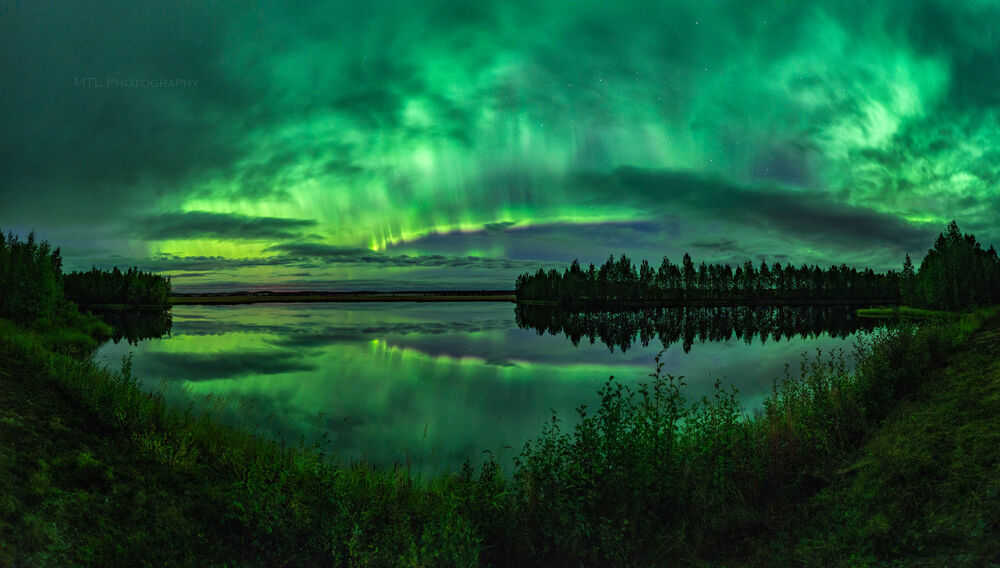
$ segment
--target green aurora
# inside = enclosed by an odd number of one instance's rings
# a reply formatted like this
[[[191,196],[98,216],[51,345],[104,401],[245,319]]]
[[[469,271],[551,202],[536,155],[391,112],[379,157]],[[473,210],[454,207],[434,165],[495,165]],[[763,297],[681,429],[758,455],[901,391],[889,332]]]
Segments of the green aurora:
[[[263,287],[351,289],[509,287],[517,273],[573,260],[600,263],[610,254],[653,259],[690,252],[698,261],[739,262],[744,259],[899,268],[905,252],[920,257],[952,217],[987,244],[1000,242],[996,213],[1000,208],[1000,5],[993,1],[819,2],[551,2],[341,2],[319,7],[256,2],[57,4],[4,3],[0,9],[0,156],[0,229],[32,231],[63,247],[68,269],[133,265],[173,275],[175,290]]]

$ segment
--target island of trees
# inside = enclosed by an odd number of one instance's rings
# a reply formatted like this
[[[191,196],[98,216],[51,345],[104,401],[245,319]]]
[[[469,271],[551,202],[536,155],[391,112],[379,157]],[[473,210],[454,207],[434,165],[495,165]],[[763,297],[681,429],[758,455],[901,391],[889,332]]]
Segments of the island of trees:
[[[561,273],[553,269],[518,275],[515,288],[517,302],[524,304],[556,304],[568,307],[599,307],[630,305],[711,304],[849,303],[884,304],[904,303],[919,307],[947,310],[959,310],[1000,302],[1000,261],[994,247],[984,251],[973,235],[961,233],[956,222],[952,221],[916,270],[908,254],[901,273],[891,270],[881,274],[867,267],[861,270],[843,264],[825,269],[814,265],[768,264],[762,261],[758,266],[749,260],[734,269],[728,264],[696,264],[687,253],[679,266],[665,257],[656,269],[644,259],[638,267],[623,253],[617,261],[612,255],[599,269],[592,264],[585,270],[576,260]]]

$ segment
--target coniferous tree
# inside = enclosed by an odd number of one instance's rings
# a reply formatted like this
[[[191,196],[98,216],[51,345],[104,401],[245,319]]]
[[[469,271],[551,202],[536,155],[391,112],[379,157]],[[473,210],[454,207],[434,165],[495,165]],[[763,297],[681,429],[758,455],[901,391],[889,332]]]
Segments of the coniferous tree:
[[[534,275],[522,274],[516,278],[515,289],[519,301],[538,300],[568,305],[582,303],[590,305],[642,302],[722,301],[739,303],[769,301],[846,301],[896,302],[900,299],[900,275],[891,271],[881,275],[868,268],[862,271],[842,265],[825,270],[818,266],[803,265],[797,268],[790,264],[769,266],[763,260],[759,269],[749,260],[733,269],[728,265],[700,263],[696,267],[690,255],[686,254],[680,267],[664,258],[655,272],[647,261],[642,261],[638,269],[625,254],[616,259],[612,256],[598,269],[591,264],[585,273],[576,260],[562,272],[540,269]],[[982,274],[990,274],[986,267],[997,265],[996,251],[981,254]],[[935,257],[931,255],[927,274],[933,276]],[[981,291],[972,293],[972,297],[984,297]]]
[[[911,305],[915,303],[916,277],[915,269],[909,254],[906,254],[904,259],[903,268],[900,280],[900,291],[903,303]]]
[[[689,254],[685,253],[682,260],[682,275],[685,299],[693,299],[696,282],[696,271],[692,260]]]
[[[962,234],[954,219],[943,233],[939,234],[932,249],[928,251],[910,285],[906,284],[907,280],[905,263],[901,287],[905,289],[909,287],[912,303],[918,306],[949,310],[960,310],[1000,302],[1000,267],[995,250],[984,251],[972,234]]]

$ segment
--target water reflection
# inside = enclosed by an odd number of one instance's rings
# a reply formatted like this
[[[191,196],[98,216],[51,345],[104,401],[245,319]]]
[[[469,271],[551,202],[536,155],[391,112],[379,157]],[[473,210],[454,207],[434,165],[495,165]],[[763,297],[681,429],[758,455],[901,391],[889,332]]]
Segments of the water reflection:
[[[878,324],[875,320],[858,317],[854,308],[838,306],[795,306],[679,307],[644,309],[625,311],[569,311],[551,307],[517,306],[514,311],[518,327],[536,330],[538,334],[565,335],[576,346],[585,337],[592,344],[599,340],[611,349],[626,352],[637,342],[645,348],[655,337],[665,348],[679,342],[687,354],[695,342],[725,342],[735,338],[749,345],[757,339],[762,343],[798,336],[808,338],[824,334],[837,338],[846,338],[861,330],[870,331]]]
[[[172,325],[172,315],[170,310],[93,310],[91,312],[113,328],[112,341],[117,344],[124,339],[129,345],[135,345],[144,340],[159,338],[170,333]]]
[[[427,474],[460,467],[463,461],[482,459],[484,449],[499,453],[506,445],[518,449],[538,435],[553,409],[570,422],[580,404],[594,405],[596,392],[609,376],[630,384],[646,379],[654,357],[663,347],[656,337],[702,344],[687,353],[671,346],[664,355],[664,372],[687,377],[686,397],[698,398],[709,393],[716,377],[739,389],[741,403],[755,408],[788,362],[797,362],[802,352],[843,348],[849,353],[854,331],[872,325],[843,314],[835,317],[826,311],[688,311],[607,315],[516,312],[510,304],[401,304],[264,304],[240,306],[175,306],[169,335],[132,344],[107,342],[98,353],[98,360],[110,366],[119,366],[123,355],[134,351],[133,372],[150,389],[166,389],[169,401],[215,404],[222,397],[233,403],[224,418],[293,441],[305,436],[328,434],[333,443],[329,450],[345,460],[365,459],[382,466],[406,463]],[[553,335],[517,325],[532,322]],[[151,330],[163,328],[150,322],[133,328]],[[238,400],[254,401],[239,408]]]

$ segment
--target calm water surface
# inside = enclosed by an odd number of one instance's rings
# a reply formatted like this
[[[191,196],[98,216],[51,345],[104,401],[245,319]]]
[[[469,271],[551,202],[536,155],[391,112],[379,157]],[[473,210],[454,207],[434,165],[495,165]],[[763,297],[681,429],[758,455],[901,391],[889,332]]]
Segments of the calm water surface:
[[[260,424],[262,429],[291,441],[328,432],[331,452],[346,460],[365,459],[377,465],[407,464],[425,474],[457,469],[467,458],[478,462],[486,450],[508,457],[537,435],[554,410],[571,422],[579,404],[597,405],[596,392],[611,375],[628,384],[644,380],[653,367],[653,358],[666,344],[664,372],[685,376],[689,398],[709,394],[716,377],[738,388],[747,407],[756,407],[789,361],[796,370],[802,353],[841,348],[850,353],[857,332],[875,325],[853,317],[852,312],[740,309],[663,310],[641,314],[564,316],[544,311],[524,313],[508,303],[327,303],[174,307],[171,335],[130,345],[124,341],[104,344],[97,354],[98,360],[116,368],[124,355],[134,351],[133,371],[150,389],[165,388],[169,399],[185,391],[199,405],[222,397],[241,410],[222,412],[232,420]]]

